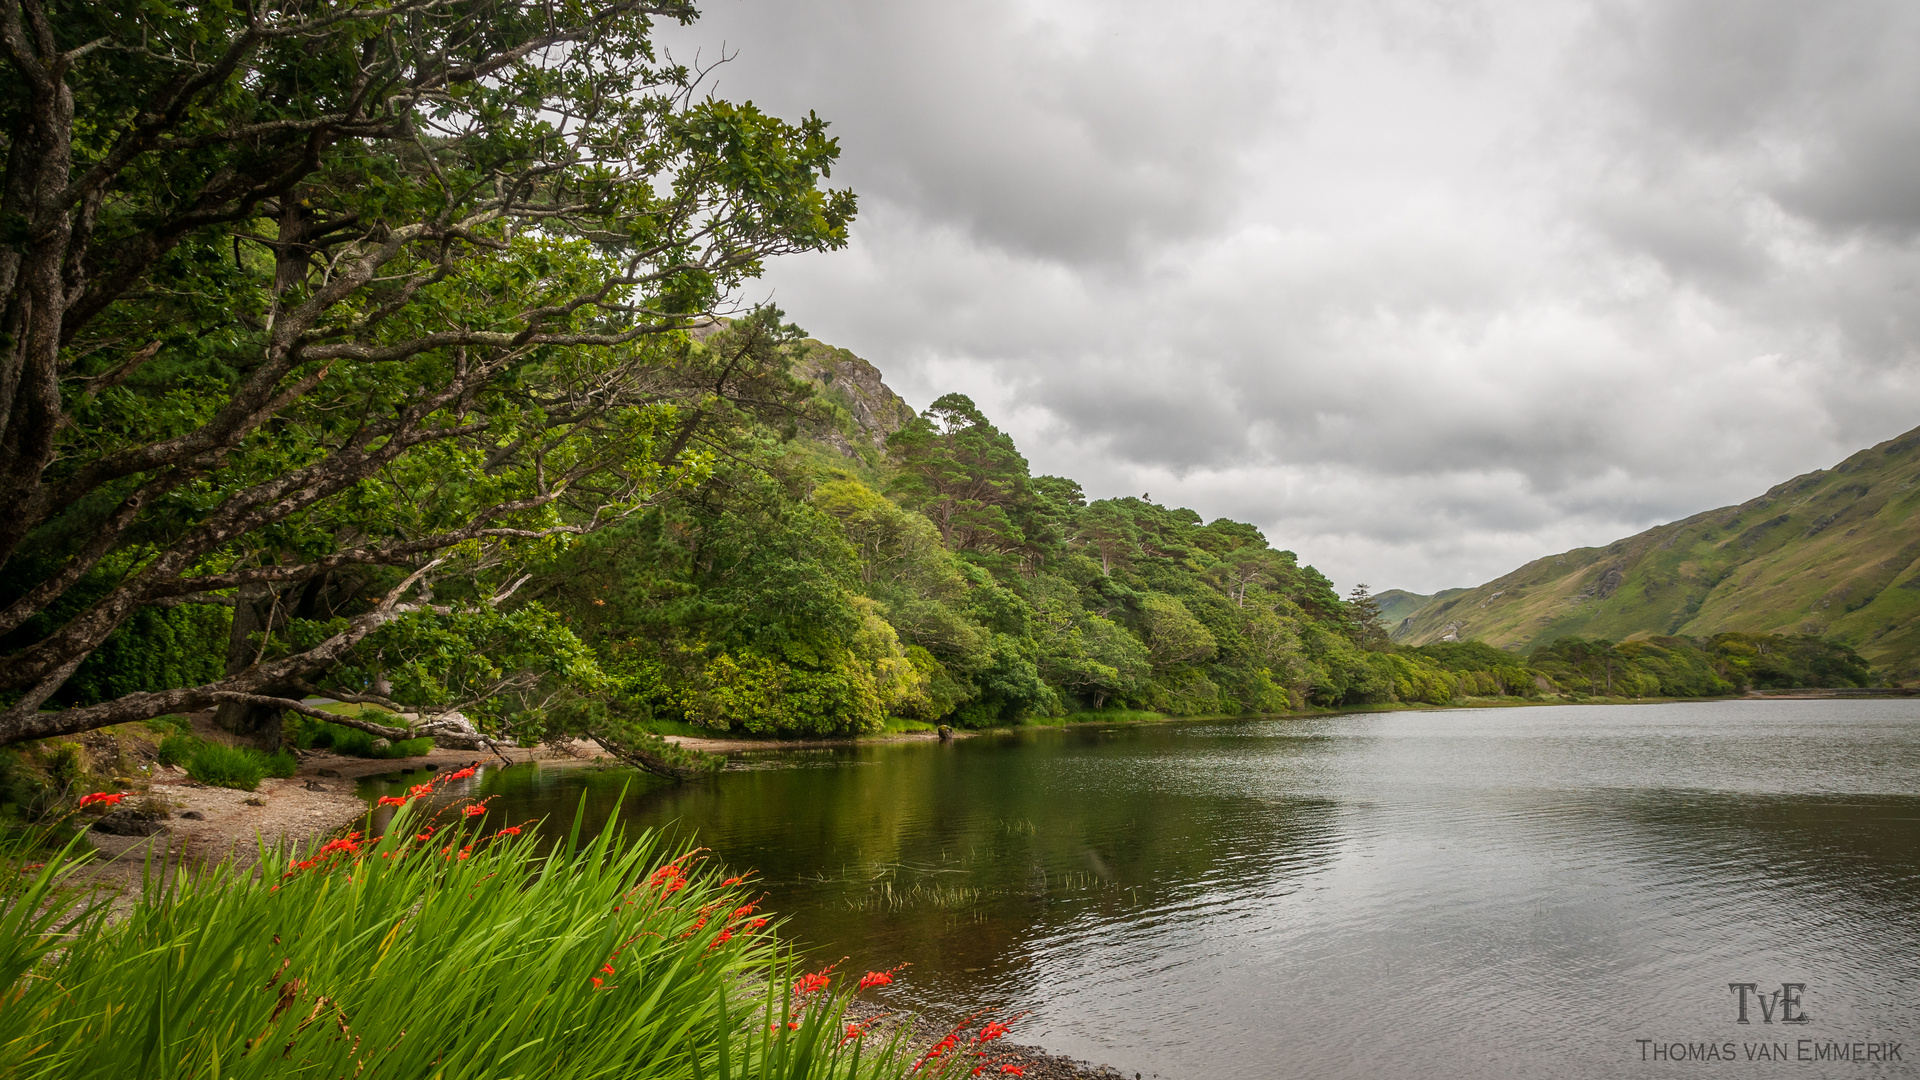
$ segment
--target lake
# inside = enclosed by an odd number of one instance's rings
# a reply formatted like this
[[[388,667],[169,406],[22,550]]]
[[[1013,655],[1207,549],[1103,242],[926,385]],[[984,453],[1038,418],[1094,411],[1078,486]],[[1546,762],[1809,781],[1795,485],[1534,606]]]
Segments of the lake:
[[[1018,731],[959,740],[739,756],[743,769],[682,786],[617,770],[521,767],[483,771],[466,792],[495,796],[496,821],[545,816],[567,821],[584,794],[592,829],[617,812],[629,825],[690,830],[732,868],[755,870],[790,937],[855,973],[907,963],[892,1000],[948,1017],[988,1006],[1032,1012],[1015,1027],[1018,1040],[1136,1072],[1177,1078],[1424,1077],[1902,1076],[1920,1072],[1920,700],[1858,700],[1540,707]]]

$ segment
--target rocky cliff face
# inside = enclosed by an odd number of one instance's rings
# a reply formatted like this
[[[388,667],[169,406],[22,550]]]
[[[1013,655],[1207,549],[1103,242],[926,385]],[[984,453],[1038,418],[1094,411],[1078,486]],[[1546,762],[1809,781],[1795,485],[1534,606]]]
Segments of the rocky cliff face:
[[[822,396],[844,407],[853,419],[855,426],[854,438],[869,448],[882,449],[888,436],[904,427],[915,415],[913,408],[885,384],[878,368],[848,350],[837,348],[813,339],[801,343],[793,373],[811,381],[820,388]],[[849,457],[858,455],[860,448],[838,431],[821,432],[818,437]]]

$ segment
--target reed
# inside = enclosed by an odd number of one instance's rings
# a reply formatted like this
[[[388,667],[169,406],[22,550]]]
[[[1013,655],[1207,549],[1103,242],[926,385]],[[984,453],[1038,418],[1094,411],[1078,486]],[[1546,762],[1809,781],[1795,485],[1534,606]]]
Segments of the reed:
[[[19,1078],[246,1077],[548,1078],[853,1080],[938,1077],[997,1068],[988,1040],[948,1039],[948,1053],[930,1058],[846,1018],[851,978],[802,971],[740,879],[727,877],[692,848],[663,849],[659,836],[610,829],[584,844],[575,830],[554,844],[536,844],[533,825],[499,827],[478,804],[429,821],[404,804],[378,840],[357,833],[295,851],[262,848],[253,868],[226,862],[199,873],[150,873],[131,911],[113,919],[100,899],[69,887],[80,856],[72,844],[28,865],[26,840],[0,845],[0,892],[0,1075]]]

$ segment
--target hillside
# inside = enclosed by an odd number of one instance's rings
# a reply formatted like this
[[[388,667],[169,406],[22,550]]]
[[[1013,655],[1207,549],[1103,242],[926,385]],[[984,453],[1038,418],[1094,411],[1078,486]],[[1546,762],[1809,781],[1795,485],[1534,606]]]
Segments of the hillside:
[[[1373,596],[1380,608],[1381,621],[1388,627],[1395,627],[1430,603],[1442,602],[1468,590],[1462,588],[1444,589],[1432,595],[1419,594],[1397,589],[1387,590]]]
[[[1920,428],[1856,454],[1833,468],[1798,476],[1743,504],[1712,510],[1597,548],[1581,548],[1536,560],[1507,575],[1449,598],[1434,598],[1400,623],[1392,637],[1404,645],[1474,639],[1515,652],[1567,636],[1623,640],[1667,633],[1699,637],[1727,631],[1819,635],[1853,647],[1893,681],[1920,675],[1920,454]]]

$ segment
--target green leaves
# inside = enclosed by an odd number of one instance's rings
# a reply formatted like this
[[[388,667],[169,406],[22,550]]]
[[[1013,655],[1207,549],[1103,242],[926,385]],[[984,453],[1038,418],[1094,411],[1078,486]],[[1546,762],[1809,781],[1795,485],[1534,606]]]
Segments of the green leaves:
[[[876,1034],[865,1048],[842,1038],[846,992],[789,993],[801,971],[738,883],[688,849],[666,850],[652,834],[628,838],[612,828],[581,847],[537,843],[531,822],[504,826],[481,815],[440,822],[403,807],[376,840],[358,833],[298,852],[263,849],[258,867],[244,872],[229,863],[152,882],[121,919],[109,923],[103,906],[74,904],[54,891],[75,862],[69,850],[30,875],[14,873],[18,848],[0,847],[0,988],[0,1070],[13,1077],[365,1075],[546,1078],[731,1076],[761,1080],[837,1080],[900,1075],[908,1065],[903,1046]]]

